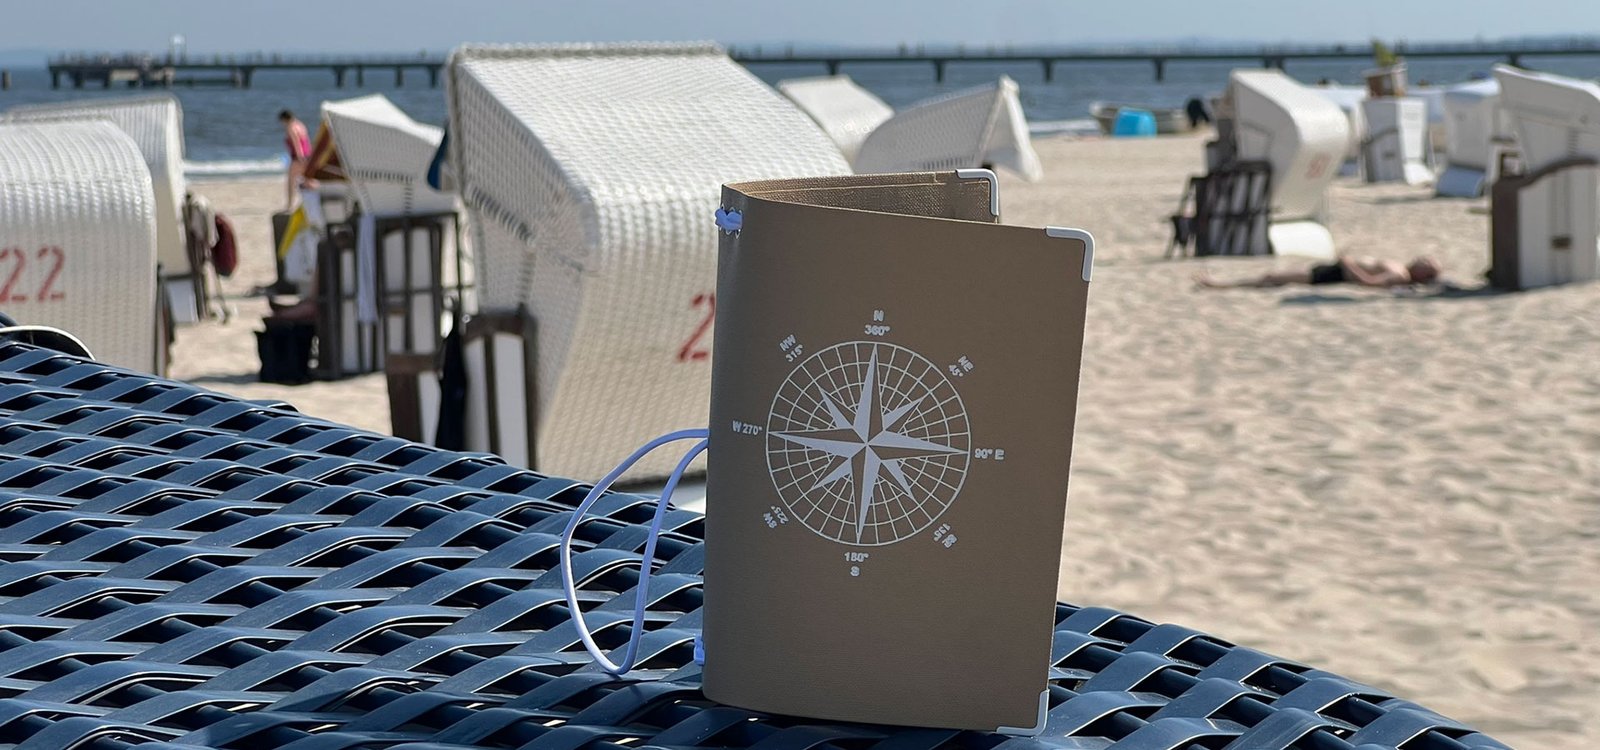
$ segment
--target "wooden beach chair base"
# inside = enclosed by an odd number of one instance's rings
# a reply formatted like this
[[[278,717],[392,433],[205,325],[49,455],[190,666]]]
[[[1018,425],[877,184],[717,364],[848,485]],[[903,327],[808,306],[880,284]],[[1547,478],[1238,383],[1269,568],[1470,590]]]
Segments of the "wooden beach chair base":
[[[360,321],[357,281],[357,252],[348,227],[333,225],[318,246],[317,305],[317,378],[336,379],[373,372],[383,367],[383,349],[378,324]]]
[[[1212,169],[1207,175],[1191,178],[1177,213],[1171,217],[1173,236],[1166,253],[1167,258],[1186,255],[1191,242],[1194,256],[1229,255],[1264,255],[1273,252],[1269,234],[1271,182],[1271,166],[1264,161],[1241,161]]]
[[[1600,161],[1592,157],[1572,157],[1522,175],[1503,174],[1491,187],[1491,266],[1488,273],[1489,284],[1503,290],[1518,290],[1600,278],[1600,239],[1595,225],[1600,208]]]

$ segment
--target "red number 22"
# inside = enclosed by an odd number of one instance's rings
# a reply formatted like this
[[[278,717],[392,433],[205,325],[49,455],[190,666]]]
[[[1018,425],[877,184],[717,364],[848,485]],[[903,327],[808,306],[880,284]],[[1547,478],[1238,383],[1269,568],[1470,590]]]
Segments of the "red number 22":
[[[28,295],[17,293],[16,289],[27,269],[28,255],[22,248],[13,247],[0,248],[0,264],[9,259],[13,261],[9,272],[4,277],[4,281],[0,285],[0,303],[20,303],[29,301]],[[64,262],[64,252],[59,246],[45,246],[39,248],[34,257],[42,261],[53,255],[54,262],[50,267],[37,294],[33,299],[41,302],[58,300],[64,298],[64,293],[52,290],[62,270]]]

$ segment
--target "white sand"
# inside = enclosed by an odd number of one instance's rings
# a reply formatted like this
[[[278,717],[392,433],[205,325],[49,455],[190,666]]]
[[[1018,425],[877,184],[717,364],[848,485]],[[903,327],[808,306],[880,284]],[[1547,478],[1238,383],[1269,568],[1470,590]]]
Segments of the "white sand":
[[[1189,278],[1200,268],[1228,278],[1296,264],[1293,258],[1162,262],[1168,224],[1187,175],[1201,165],[1199,138],[1140,141],[1039,141],[1049,177],[1040,185],[1006,181],[1002,193],[1007,222],[1087,227],[1099,240],[1091,295],[1061,595],[1072,602],[1119,607],[1158,621],[1172,621],[1361,680],[1478,727],[1514,747],[1593,748],[1600,742],[1600,373],[1600,283],[1507,295],[1432,298],[1345,288],[1197,292]],[[1366,186],[1347,179],[1333,188],[1333,231],[1343,251],[1400,257],[1427,252],[1442,258],[1454,280],[1475,285],[1488,261],[1482,201],[1433,200],[1428,189]],[[183,330],[175,352],[174,376],[249,398],[282,398],[313,414],[383,432],[389,420],[381,375],[291,388],[257,384],[253,335],[266,304],[258,298],[238,301],[240,320]],[[228,287],[237,293],[271,279],[269,214],[282,201],[280,181],[198,185],[239,226],[246,265]]]

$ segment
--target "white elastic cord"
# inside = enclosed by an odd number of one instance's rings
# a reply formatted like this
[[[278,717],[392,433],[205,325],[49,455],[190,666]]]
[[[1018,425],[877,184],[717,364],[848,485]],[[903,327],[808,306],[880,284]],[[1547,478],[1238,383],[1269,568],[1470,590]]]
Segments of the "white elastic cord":
[[[563,586],[566,600],[581,641],[591,656],[605,672],[615,675],[625,674],[634,666],[639,642],[643,633],[643,623],[648,602],[648,584],[651,574],[656,546],[665,510],[683,474],[696,457],[708,447],[709,429],[692,429],[676,431],[649,441],[596,483],[575,510],[562,534],[559,547]],[[593,638],[577,600],[577,590],[571,564],[571,545],[574,534],[584,515],[615,481],[639,460],[657,448],[668,443],[693,439],[700,440],[683,457],[667,480],[657,504],[643,553],[639,580],[636,588],[635,607],[631,631],[621,664],[611,662]]]
[[[40,346],[87,359],[94,359],[93,355],[84,343],[71,333],[55,327],[40,325],[6,325],[0,327],[0,337],[20,335],[27,335],[30,339],[25,343],[32,343],[36,346]],[[68,351],[56,346],[34,343],[32,337],[36,334],[58,337],[75,347],[79,351]]]

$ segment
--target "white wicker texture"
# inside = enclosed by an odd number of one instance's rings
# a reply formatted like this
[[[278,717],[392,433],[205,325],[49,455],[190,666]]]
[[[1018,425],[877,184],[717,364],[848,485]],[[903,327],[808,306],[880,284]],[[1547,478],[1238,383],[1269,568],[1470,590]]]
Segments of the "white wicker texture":
[[[1018,86],[1011,78],[1002,75],[997,82],[922,102],[899,112],[878,127],[864,140],[853,163],[857,172],[868,173],[945,170],[991,166],[1003,167],[1032,182],[1042,178],[1043,168],[1032,146],[1028,126],[1018,98]]]
[[[805,115],[710,44],[461,47],[451,57],[447,79],[453,164],[478,237],[479,305],[484,310],[511,310],[525,304],[538,323],[538,469],[594,480],[645,440],[667,431],[706,423],[709,398],[709,332],[717,241],[713,218],[723,182],[849,173],[837,148]],[[666,474],[674,459],[663,454],[641,464],[640,476]]]
[[[166,276],[181,276],[193,273],[186,248],[183,215],[186,185],[183,169],[184,146],[181,109],[177,99],[168,93],[15,107],[6,113],[7,120],[44,120],[90,118],[107,118],[132,137],[148,167],[154,187],[157,228],[157,258]]]
[[[55,326],[80,337],[99,361],[151,373],[156,367],[156,220],[154,195],[149,171],[133,139],[108,120],[77,120],[68,122],[0,123],[0,309],[20,323]]]
[[[817,123],[841,151],[847,160],[854,161],[861,145],[873,130],[894,115],[892,108],[870,92],[854,83],[848,76],[836,75],[785,80],[777,84],[778,90]]]
[[[443,135],[441,128],[416,122],[380,93],[350,99],[323,102],[322,118],[329,128],[342,164],[365,212],[381,217],[452,211],[457,210],[456,196],[431,189],[425,181],[426,172]]]

